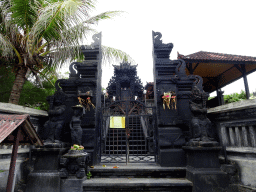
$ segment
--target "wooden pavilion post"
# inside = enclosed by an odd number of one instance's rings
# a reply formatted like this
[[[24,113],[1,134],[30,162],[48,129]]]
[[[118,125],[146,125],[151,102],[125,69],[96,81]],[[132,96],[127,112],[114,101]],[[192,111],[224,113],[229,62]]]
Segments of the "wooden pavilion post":
[[[241,63],[242,72],[244,81],[246,96],[246,98],[249,99],[250,95],[248,83],[246,72],[245,65],[242,65]]]
[[[10,165],[9,171],[8,180],[6,191],[7,192],[11,192],[12,190],[13,181],[14,177],[14,173],[16,164],[17,154],[19,143],[20,138],[21,134],[21,127],[18,127],[17,132],[15,138],[15,142],[13,147],[11,160]]]
[[[224,105],[224,101],[223,96],[224,91],[221,90],[221,88],[217,88],[216,92],[218,100],[218,104],[219,106]]]
[[[190,75],[193,75],[193,72],[192,63],[189,63],[189,71]]]

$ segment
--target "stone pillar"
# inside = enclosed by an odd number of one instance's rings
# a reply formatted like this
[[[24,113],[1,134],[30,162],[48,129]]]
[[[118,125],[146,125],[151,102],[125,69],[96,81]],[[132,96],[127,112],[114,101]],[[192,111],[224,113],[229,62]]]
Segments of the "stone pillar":
[[[223,146],[228,146],[229,145],[229,141],[226,127],[225,126],[221,126],[221,134],[222,142]]]
[[[60,192],[60,184],[59,167],[59,163],[61,155],[68,151],[64,148],[57,148],[53,146],[51,147],[53,148],[41,148],[33,149],[32,151],[32,155],[35,156],[35,161],[34,168],[33,172],[28,175],[28,181],[26,187],[26,192]]]
[[[186,175],[187,179],[193,182],[193,192],[219,191],[223,191],[223,189],[227,188],[229,184],[228,174],[222,171],[221,171],[218,157],[219,151],[220,151],[222,147],[216,146],[218,147],[198,147],[186,146],[182,148],[186,151],[187,157],[187,170]]]
[[[242,131],[243,145],[245,147],[249,147],[248,138],[248,134],[245,126],[242,127]]]
[[[158,146],[158,150],[159,157],[158,162],[161,166],[178,167],[186,166],[186,160],[185,153],[181,147],[185,144],[185,138],[183,134],[182,129],[176,124],[181,124],[182,120],[182,116],[179,116],[179,111],[181,111],[189,105],[182,97],[178,98],[178,88],[188,87],[186,83],[177,76],[180,74],[185,74],[185,62],[182,60],[170,60],[169,57],[173,47],[172,43],[167,44],[163,44],[161,38],[161,33],[157,32],[153,32],[153,43],[154,77],[154,98],[156,109],[159,141]],[[163,97],[165,94],[169,94],[173,92],[172,94],[176,96],[176,104],[177,109],[171,107],[171,100],[169,105],[164,103]],[[182,115],[187,113],[182,112]],[[180,85],[177,85],[179,81]]]
[[[256,147],[256,135],[255,130],[253,126],[249,126],[249,130],[251,141],[252,147]]]
[[[239,127],[235,127],[236,141],[236,146],[242,147],[240,146],[242,146],[241,141],[241,136],[240,132]]]
[[[236,145],[235,138],[236,140],[235,136],[234,131],[232,127],[229,128],[229,132],[230,142],[231,146],[235,146]]]

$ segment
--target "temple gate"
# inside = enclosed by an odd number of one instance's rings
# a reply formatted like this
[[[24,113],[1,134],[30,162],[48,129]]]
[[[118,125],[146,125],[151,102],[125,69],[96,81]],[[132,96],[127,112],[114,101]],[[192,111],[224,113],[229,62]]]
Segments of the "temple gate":
[[[107,96],[104,100],[105,105],[102,109],[102,130],[101,135],[102,137],[101,162],[107,163],[126,162],[134,163],[143,162],[155,162],[156,158],[156,133],[155,135],[156,127],[156,120],[153,112],[155,107],[148,107],[142,102],[143,94],[143,87],[137,75],[136,66],[128,63],[121,63],[120,66],[114,66],[114,75],[110,81],[107,90]]]

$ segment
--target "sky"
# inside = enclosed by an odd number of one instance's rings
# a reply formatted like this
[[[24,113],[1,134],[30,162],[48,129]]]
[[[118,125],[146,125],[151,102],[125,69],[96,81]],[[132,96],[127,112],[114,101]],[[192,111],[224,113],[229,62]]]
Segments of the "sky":
[[[256,4],[256,0],[231,0],[233,1],[225,0],[206,1],[192,0],[97,0],[96,9],[92,14],[96,14],[107,11],[124,11],[119,15],[112,19],[99,22],[96,27],[97,31],[102,32],[102,43],[103,45],[119,49],[129,54],[135,61],[138,65],[137,69],[138,75],[141,79],[144,85],[148,82],[153,82],[152,38],[152,30],[156,32],[162,32],[162,43],[173,43],[174,47],[169,58],[173,60],[177,59],[177,52],[184,55],[192,54],[199,51],[203,51],[251,56],[256,57],[256,52],[255,48],[256,42],[256,30],[255,23],[256,13],[255,8]],[[108,63],[103,68],[103,87],[107,87],[108,82],[113,74],[113,69],[112,64],[119,64],[117,63]],[[244,88],[243,79],[223,88],[225,94],[229,94],[235,92],[240,92]],[[256,73],[248,75],[248,80],[250,92],[256,91],[256,85],[255,81]]]

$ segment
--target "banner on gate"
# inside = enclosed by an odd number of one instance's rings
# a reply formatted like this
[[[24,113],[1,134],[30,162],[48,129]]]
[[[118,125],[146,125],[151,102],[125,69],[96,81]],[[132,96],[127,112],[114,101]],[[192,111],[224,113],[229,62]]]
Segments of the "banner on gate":
[[[119,116],[110,116],[110,128],[125,128],[125,117]]]

